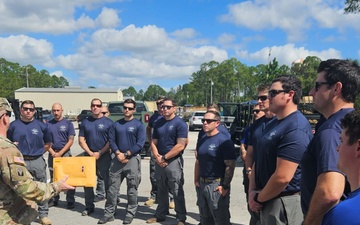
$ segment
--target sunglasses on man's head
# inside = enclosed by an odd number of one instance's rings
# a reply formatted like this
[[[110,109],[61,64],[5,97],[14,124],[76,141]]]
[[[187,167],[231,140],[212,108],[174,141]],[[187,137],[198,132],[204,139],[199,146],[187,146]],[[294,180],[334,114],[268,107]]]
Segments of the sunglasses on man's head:
[[[35,110],[35,108],[22,107],[23,111],[27,111],[34,112]]]

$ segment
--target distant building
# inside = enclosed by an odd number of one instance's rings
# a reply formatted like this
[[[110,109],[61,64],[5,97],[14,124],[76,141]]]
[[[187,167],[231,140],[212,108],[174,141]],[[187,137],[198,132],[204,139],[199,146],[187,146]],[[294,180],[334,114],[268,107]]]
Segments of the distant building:
[[[54,102],[58,102],[62,104],[64,110],[64,114],[71,115],[76,115],[80,113],[84,109],[90,109],[90,103],[93,98],[97,98],[101,99],[105,103],[112,101],[123,101],[123,94],[121,89],[98,89],[96,88],[82,89],[79,87],[66,87],[64,88],[21,88],[15,91],[15,98],[19,100],[20,103],[25,100],[31,100],[35,102],[36,107],[41,107],[44,109],[51,109],[51,107]]]

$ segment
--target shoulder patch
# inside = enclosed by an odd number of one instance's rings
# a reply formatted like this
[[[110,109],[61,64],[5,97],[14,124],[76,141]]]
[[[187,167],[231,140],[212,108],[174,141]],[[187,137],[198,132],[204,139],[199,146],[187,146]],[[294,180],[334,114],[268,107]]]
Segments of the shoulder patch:
[[[25,165],[24,159],[21,157],[14,156],[13,158],[14,162],[14,163],[22,165]]]

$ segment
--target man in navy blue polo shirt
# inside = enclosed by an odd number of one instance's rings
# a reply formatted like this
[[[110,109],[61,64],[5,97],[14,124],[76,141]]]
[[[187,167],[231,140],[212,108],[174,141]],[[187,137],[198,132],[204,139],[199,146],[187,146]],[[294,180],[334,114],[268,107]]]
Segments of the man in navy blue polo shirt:
[[[312,131],[308,121],[301,112],[297,110],[297,105],[300,100],[302,92],[301,83],[299,79],[293,76],[283,75],[273,80],[268,93],[269,103],[271,112],[275,113],[276,118],[263,129],[261,137],[254,145],[254,162],[250,178],[249,191],[249,205],[251,210],[260,212],[260,223],[268,225],[293,224],[301,224],[303,217],[300,204],[300,189],[301,169],[299,165],[302,156],[306,148],[312,137]]]
[[[309,93],[313,98],[315,109],[324,116],[326,120],[316,130],[314,138],[311,142],[301,161],[302,172],[301,191],[301,199],[302,209],[305,216],[304,225],[314,224],[318,225],[327,211],[338,203],[344,192],[345,182],[345,175],[337,168],[338,158],[337,147],[340,143],[339,136],[341,132],[340,121],[346,114],[354,110],[354,102],[360,91],[360,68],[358,64],[350,60],[331,59],[321,62],[318,68],[318,75],[314,86]]]
[[[34,116],[36,112],[34,101],[26,100],[21,103],[20,110],[21,115],[20,119],[13,121],[10,125],[10,127],[7,133],[8,138],[17,145],[22,154],[23,154],[26,165],[26,167],[32,175],[36,181],[47,182],[46,169],[46,163],[43,154],[50,148],[51,142],[51,138],[46,125],[41,121],[35,119]],[[39,204],[38,212],[39,212],[40,223],[45,224],[51,224],[51,221],[48,217],[48,202]]]
[[[49,149],[48,164],[50,173],[51,181],[53,180],[53,158],[62,157],[72,157],[70,149],[74,142],[75,130],[73,124],[68,120],[63,117],[63,109],[61,103],[54,103],[52,106],[52,113],[54,118],[48,122],[48,129],[50,133],[52,141],[51,147]],[[74,208],[75,198],[74,199],[75,190],[70,190],[66,192],[67,209],[70,209]],[[52,204],[55,206],[58,206],[59,196],[60,195],[58,195],[53,198]]]
[[[117,198],[121,183],[121,182],[126,177],[127,185],[127,197],[128,203],[127,203],[125,219],[124,219],[123,224],[130,224],[137,211],[138,201],[138,189],[141,179],[141,158],[139,154],[145,143],[146,137],[145,126],[137,119],[133,115],[136,109],[136,102],[132,99],[125,99],[123,106],[124,118],[114,122],[109,131],[109,140],[110,146],[116,157],[112,159],[109,174],[109,188],[107,194],[107,199],[105,205],[104,215],[98,222],[98,224],[104,224],[109,221],[113,221],[116,208]]]
[[[106,117],[101,113],[102,101],[97,98],[92,99],[90,107],[91,107],[92,116],[84,119],[81,125],[79,133],[79,144],[81,148],[85,151],[84,155],[94,157],[96,158],[96,164],[97,176],[101,176],[104,180],[105,186],[105,191],[107,192],[109,184],[108,181],[109,169],[111,160],[110,149],[108,139],[109,130],[113,123],[110,119]],[[86,209],[82,212],[82,216],[86,216],[94,212],[94,191],[92,187],[84,187],[85,197],[85,203]]]
[[[173,193],[175,205],[176,217],[178,221],[178,225],[185,225],[186,213],[185,199],[183,187],[184,183],[183,167],[184,163],[182,155],[187,143],[188,133],[188,126],[183,120],[175,115],[176,109],[175,101],[169,98],[165,98],[162,107],[163,113],[163,117],[156,122],[154,128],[153,136],[151,144],[151,149],[156,161],[155,173],[158,186],[157,194],[158,200],[158,205],[156,210],[155,217],[148,219],[146,223],[154,223],[164,221],[168,212],[169,205],[168,194],[170,188]]]
[[[219,224],[230,225],[230,213],[229,209],[230,199],[230,185],[233,177],[236,161],[235,147],[229,136],[221,132],[217,128],[221,125],[220,120],[221,118],[219,113],[215,111],[207,111],[202,120],[203,122],[203,129],[206,135],[198,141],[196,148],[197,153],[194,174],[194,181],[197,193],[197,205],[199,206],[200,216],[200,224],[212,225]]]

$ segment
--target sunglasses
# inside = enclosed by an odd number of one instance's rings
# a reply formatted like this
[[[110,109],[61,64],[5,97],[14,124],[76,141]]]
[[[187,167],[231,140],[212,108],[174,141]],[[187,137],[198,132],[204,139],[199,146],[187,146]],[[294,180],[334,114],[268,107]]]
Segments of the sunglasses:
[[[218,121],[219,120],[211,119],[201,119],[202,123],[206,123],[205,122],[208,124],[210,124],[210,123]]]
[[[320,89],[321,85],[326,84],[330,84],[327,82],[315,82],[315,90],[316,92]]]
[[[98,108],[102,107],[102,104],[91,104],[91,107],[98,107]]]
[[[124,111],[125,110],[128,110],[131,111],[135,109],[133,107],[129,107],[123,106]]]
[[[173,106],[162,105],[161,108],[163,109],[167,109],[168,110],[172,108]]]
[[[257,99],[261,101],[263,101],[267,100],[267,96],[263,95],[265,96],[258,96]]]
[[[23,111],[27,111],[34,112],[35,110],[35,108],[32,108],[22,107]]]
[[[253,110],[254,111],[252,112],[257,114],[261,111],[259,110]]]
[[[5,115],[9,117],[11,117],[11,111],[6,111],[6,113],[2,114],[0,117],[0,119]]]
[[[269,90],[268,92],[268,96],[272,98],[274,98],[276,96],[281,93],[288,93],[288,91],[284,90]]]
[[[105,115],[109,112],[100,112],[104,115]]]
[[[158,105],[158,106],[163,104],[163,102],[157,102],[156,105]]]

